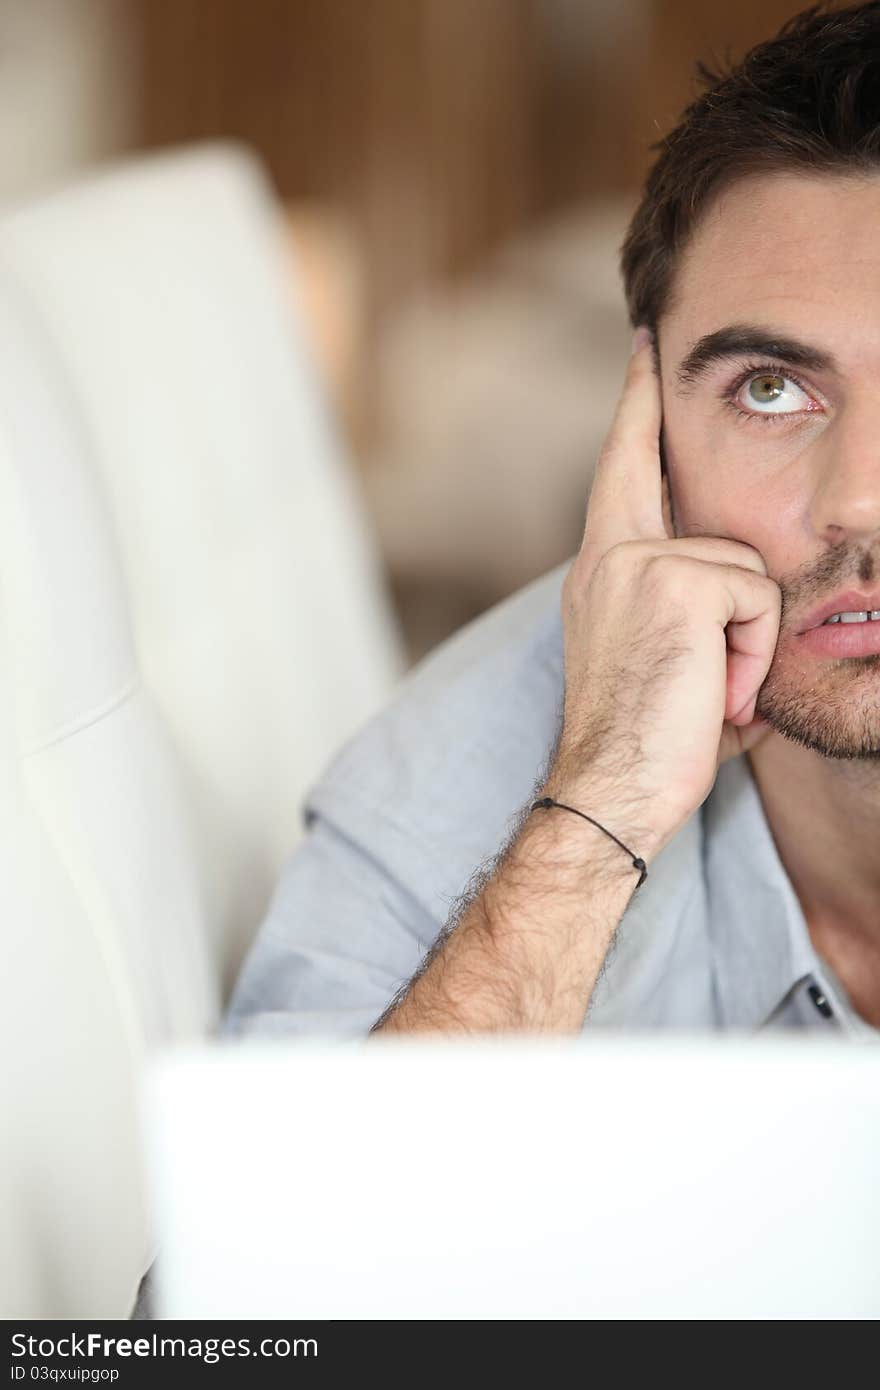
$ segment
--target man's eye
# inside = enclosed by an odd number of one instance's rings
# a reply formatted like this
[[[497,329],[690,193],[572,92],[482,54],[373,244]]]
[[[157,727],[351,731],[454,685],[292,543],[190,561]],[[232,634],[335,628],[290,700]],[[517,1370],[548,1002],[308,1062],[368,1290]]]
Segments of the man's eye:
[[[739,384],[734,385],[729,398],[732,404],[746,414],[761,415],[781,415],[794,413],[811,407],[811,399],[797,382],[791,377],[774,371],[762,370],[751,374]]]

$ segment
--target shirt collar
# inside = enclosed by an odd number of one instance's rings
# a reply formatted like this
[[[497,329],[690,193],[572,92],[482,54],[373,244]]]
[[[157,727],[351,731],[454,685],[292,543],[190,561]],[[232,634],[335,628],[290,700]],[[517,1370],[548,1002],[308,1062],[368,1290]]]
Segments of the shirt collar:
[[[706,883],[709,931],[712,942],[720,1009],[725,1026],[751,1028],[763,1026],[802,979],[816,973],[818,963],[800,903],[778,854],[747,756],[741,755],[723,763],[712,791],[701,809],[703,836],[703,863]]]

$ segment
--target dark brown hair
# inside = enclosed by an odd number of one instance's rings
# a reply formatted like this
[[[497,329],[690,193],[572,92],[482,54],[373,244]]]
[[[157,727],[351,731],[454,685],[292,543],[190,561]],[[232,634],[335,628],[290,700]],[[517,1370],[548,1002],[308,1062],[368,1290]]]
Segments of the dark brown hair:
[[[786,21],[776,36],[751,49],[739,63],[712,71],[703,61],[696,62],[696,76],[707,89],[687,107],[673,132],[649,148],[662,150],[648,175],[640,203],[621,246],[620,265],[631,322],[656,330],[659,318],[671,307],[673,276],[683,247],[711,200],[735,180],[752,173],[791,172],[862,174],[880,171],[880,0],[829,12],[826,4],[817,4]]]

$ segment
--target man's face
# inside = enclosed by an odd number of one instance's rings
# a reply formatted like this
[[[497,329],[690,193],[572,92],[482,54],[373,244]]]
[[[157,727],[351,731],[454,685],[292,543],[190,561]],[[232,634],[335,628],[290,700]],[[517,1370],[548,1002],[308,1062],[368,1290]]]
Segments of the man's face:
[[[775,174],[752,176],[731,185],[705,213],[678,265],[671,308],[659,324],[665,453],[677,536],[705,534],[745,541],[759,551],[784,597],[779,638],[770,670],[759,695],[756,711],[778,731],[830,758],[880,758],[880,654],[840,660],[805,651],[797,635],[810,611],[845,588],[880,589],[880,172],[861,178]],[[734,325],[758,330],[769,339],[795,341],[829,360],[823,365],[796,365],[789,355],[740,351],[694,367],[689,380],[680,380],[681,365],[702,337]]]

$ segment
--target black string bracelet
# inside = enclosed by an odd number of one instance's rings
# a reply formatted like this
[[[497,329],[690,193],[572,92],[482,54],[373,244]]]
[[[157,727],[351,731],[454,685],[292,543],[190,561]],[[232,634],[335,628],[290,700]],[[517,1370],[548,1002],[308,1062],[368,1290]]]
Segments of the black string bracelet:
[[[567,810],[583,818],[601,830],[631,857],[634,868],[641,871],[641,875],[634,891],[638,890],[647,877],[647,868],[644,860],[633,855],[631,850],[627,847],[615,836],[598,822],[589,816],[575,808],[559,802],[550,797],[544,797],[533,803],[530,810],[543,809],[554,807]]]

